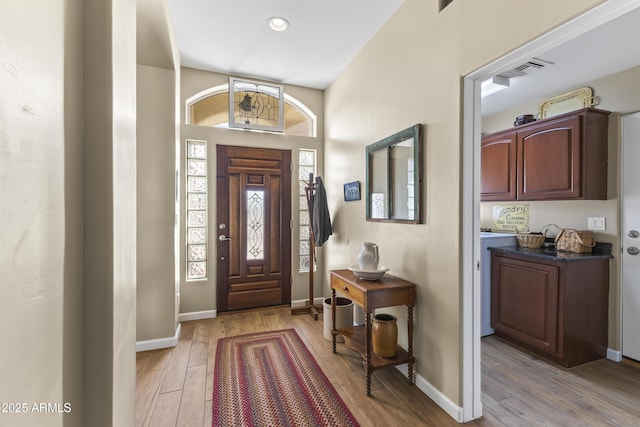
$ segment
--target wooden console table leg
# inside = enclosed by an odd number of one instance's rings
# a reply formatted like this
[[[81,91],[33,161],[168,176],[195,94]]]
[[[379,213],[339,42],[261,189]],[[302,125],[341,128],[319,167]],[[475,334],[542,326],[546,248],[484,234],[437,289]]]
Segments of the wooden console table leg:
[[[413,377],[413,364],[414,366],[413,356],[413,306],[408,306],[408,351],[410,360],[408,364],[408,378],[411,385],[414,382]]]
[[[335,355],[336,351],[336,331],[337,333],[336,324],[336,290],[332,288],[332,295],[331,299],[332,309],[332,346],[333,352]]]
[[[371,322],[371,312],[367,312],[365,318],[365,331],[364,338],[365,342],[364,365],[365,372],[366,378],[366,395],[371,397],[371,373],[370,369],[371,347],[371,333],[372,329]]]

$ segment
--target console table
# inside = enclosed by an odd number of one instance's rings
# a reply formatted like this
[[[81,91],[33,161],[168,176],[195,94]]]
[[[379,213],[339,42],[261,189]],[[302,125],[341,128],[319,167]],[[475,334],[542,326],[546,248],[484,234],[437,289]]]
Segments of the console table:
[[[366,395],[371,396],[371,373],[379,369],[408,363],[408,381],[413,384],[413,368],[415,360],[413,354],[413,310],[415,303],[415,284],[388,274],[375,281],[360,280],[348,269],[331,271],[332,311],[333,353],[337,353],[336,348],[336,335],[341,334],[345,340],[345,345],[362,355],[366,380]],[[380,356],[372,352],[371,332],[372,328],[372,314],[375,309],[406,304],[408,312],[408,347],[406,351],[398,345],[396,356],[389,358]],[[348,327],[336,329],[336,291],[350,298],[357,304],[362,307],[365,313],[365,325]]]

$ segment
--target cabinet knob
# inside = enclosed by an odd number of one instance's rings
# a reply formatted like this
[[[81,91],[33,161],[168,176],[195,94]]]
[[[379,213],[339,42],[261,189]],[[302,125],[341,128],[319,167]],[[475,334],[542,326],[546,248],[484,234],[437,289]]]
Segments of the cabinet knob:
[[[347,292],[349,292],[349,288],[346,286],[344,286],[343,290]]]
[[[631,255],[638,255],[640,253],[640,249],[636,248],[638,247],[631,247],[627,248],[627,252]]]
[[[638,231],[634,230],[630,230],[627,235],[631,238],[638,238],[640,235],[640,233]]]

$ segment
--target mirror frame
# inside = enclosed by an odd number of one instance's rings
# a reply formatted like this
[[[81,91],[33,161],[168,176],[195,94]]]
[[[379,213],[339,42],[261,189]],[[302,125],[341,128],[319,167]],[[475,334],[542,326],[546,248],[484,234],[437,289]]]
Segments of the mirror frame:
[[[421,201],[422,165],[422,124],[417,124],[383,139],[366,147],[366,220],[374,222],[388,222],[417,224],[422,222]],[[392,163],[387,155],[387,187],[388,200],[386,203],[387,212],[389,212],[389,218],[371,218],[371,192],[372,178],[374,173],[372,160],[373,154],[382,150],[388,150],[393,146],[411,138],[414,140],[413,150],[414,170],[414,207],[415,219],[399,218],[393,218],[393,188]]]

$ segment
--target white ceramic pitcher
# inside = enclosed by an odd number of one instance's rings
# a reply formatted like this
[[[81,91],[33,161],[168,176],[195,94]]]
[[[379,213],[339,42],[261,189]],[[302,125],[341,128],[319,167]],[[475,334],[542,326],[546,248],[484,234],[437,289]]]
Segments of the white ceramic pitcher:
[[[361,270],[372,270],[374,271],[378,269],[379,259],[379,254],[378,247],[375,243],[371,242],[363,242],[362,247],[360,251],[358,256],[358,260],[359,266]]]

